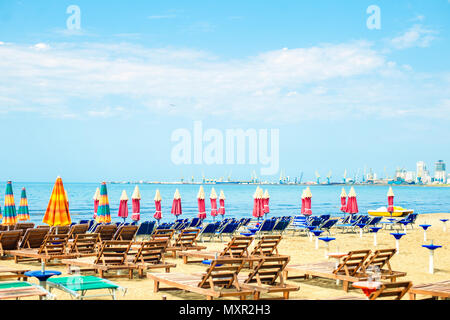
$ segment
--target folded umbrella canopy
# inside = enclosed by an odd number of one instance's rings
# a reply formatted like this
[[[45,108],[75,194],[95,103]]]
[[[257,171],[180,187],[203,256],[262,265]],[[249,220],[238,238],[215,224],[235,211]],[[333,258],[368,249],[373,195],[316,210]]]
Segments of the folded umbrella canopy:
[[[177,219],[179,215],[183,214],[182,213],[181,198],[181,196],[178,189],[175,190],[174,197],[171,212],[175,217]]]
[[[2,225],[6,225],[8,226],[15,225],[17,222],[17,217],[12,186],[12,182],[8,180],[6,187],[5,197],[4,204],[4,210],[2,222]]]
[[[219,208],[218,213],[222,216],[222,220],[225,213],[225,202],[226,198],[224,194],[223,190],[220,191],[219,200]]]
[[[97,186],[96,191],[93,197],[94,203],[94,213],[93,218],[95,219],[97,215],[98,208],[100,197],[100,187],[99,189]]]
[[[345,213],[346,209],[346,201],[347,195],[344,188],[342,188],[342,191],[340,196],[341,200],[341,206],[340,211]]]
[[[205,199],[205,193],[203,187],[204,186],[200,186],[199,191],[197,195],[198,208],[199,212],[198,214],[198,218],[202,220],[206,218]]]
[[[118,216],[124,219],[124,223],[128,215],[128,201],[129,199],[127,195],[125,190],[123,190],[120,199],[119,208],[118,212]]]
[[[304,214],[305,210],[305,188],[302,192],[301,199],[301,214]]]
[[[139,188],[136,184],[136,186],[132,195],[132,213],[133,211],[132,217],[131,217],[133,221],[139,221],[140,219],[140,203],[141,197],[139,189]]]
[[[157,189],[156,192],[154,199],[156,212],[155,211],[154,217],[158,222],[159,224],[159,220],[162,218],[161,203],[162,200],[159,189]]]
[[[61,177],[58,176],[54,185],[50,199],[42,222],[47,224],[50,226],[65,226],[71,224],[71,220],[66,193],[64,189],[63,183]]]
[[[388,202],[388,206],[387,210],[392,216],[392,214],[394,211],[394,195],[392,187],[389,187],[388,194],[387,192]]]
[[[95,219],[97,223],[110,223],[111,221],[110,209],[108,196],[106,182],[102,182],[100,190],[100,196],[99,205],[97,213],[96,219]]]
[[[310,189],[311,188],[307,187],[304,194],[304,210],[303,214],[307,216],[309,216],[312,214],[311,205],[312,194]]]
[[[351,214],[355,214],[359,212],[357,203],[356,194],[354,187],[351,187],[350,192],[349,192],[347,201],[346,210],[345,212]]]
[[[258,186],[253,196],[254,199],[253,216],[259,219],[264,215],[262,197],[263,197],[263,193],[262,189]]]
[[[217,208],[217,196],[216,192],[214,188],[212,188],[210,196],[211,206],[211,215],[213,218],[214,221],[218,213]]]
[[[20,204],[19,202],[18,219],[20,221],[25,221],[30,219],[28,204],[25,188],[22,188],[21,195]]]
[[[269,207],[269,202],[270,196],[267,189],[266,189],[263,196],[263,211],[267,218],[267,214],[270,212]]]

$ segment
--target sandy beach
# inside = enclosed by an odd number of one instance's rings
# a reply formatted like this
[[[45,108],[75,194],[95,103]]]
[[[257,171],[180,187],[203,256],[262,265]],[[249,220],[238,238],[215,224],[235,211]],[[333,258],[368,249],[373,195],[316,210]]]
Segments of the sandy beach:
[[[406,235],[400,240],[400,251],[391,261],[391,265],[394,270],[407,272],[407,276],[400,280],[408,280],[416,284],[446,280],[450,279],[450,250],[447,244],[450,233],[450,224],[447,225],[447,233],[443,232],[443,224],[439,219],[450,217],[450,213],[420,214],[412,230],[409,226]],[[153,293],[153,281],[145,277],[140,279],[135,275],[134,279],[120,278],[115,278],[111,280],[128,289],[126,295],[118,294],[118,300],[162,300],[164,295],[166,299],[204,300],[203,296],[179,290]],[[290,263],[308,263],[326,261],[325,254],[325,244],[320,240],[319,249],[315,249],[315,242],[304,235],[293,235],[289,232],[284,235],[279,247],[279,253],[291,257]],[[373,234],[364,233],[361,239],[358,230],[354,233],[342,233],[336,229],[332,229],[332,236],[337,238],[331,242],[329,248],[330,252],[336,251],[337,247],[344,252],[352,250],[365,249],[395,248],[395,238],[389,233],[393,231],[383,229],[378,232],[377,239],[378,244],[375,248],[373,241]],[[337,286],[333,280],[327,279],[315,278],[307,280],[288,280],[287,283],[299,285],[300,291],[291,293],[290,299],[331,299],[348,295],[364,297],[360,289],[352,288],[346,294],[341,286]],[[424,239],[423,230],[418,226],[424,223],[433,225],[427,231],[427,244],[432,240],[435,244],[444,246],[435,251],[434,260],[435,274],[428,274],[429,258],[428,250],[422,247]],[[199,264],[184,264],[181,258],[166,258],[166,262],[172,262],[177,264],[176,268],[172,268],[171,272],[182,273],[197,273],[205,270],[206,266]],[[203,242],[208,250],[221,250],[228,240],[226,237],[223,242]],[[52,290],[58,300],[65,299],[71,299],[69,295],[59,290]],[[61,271],[63,275],[67,275],[67,266],[48,266],[47,269]],[[40,263],[24,263],[19,265],[29,267],[33,270],[40,270]],[[17,266],[13,260],[0,260],[0,266]],[[29,277],[29,281],[37,283],[36,279]],[[270,298],[272,295],[263,295],[262,298]],[[244,269],[242,273],[247,273],[249,269]],[[408,294],[403,299],[409,299]]]

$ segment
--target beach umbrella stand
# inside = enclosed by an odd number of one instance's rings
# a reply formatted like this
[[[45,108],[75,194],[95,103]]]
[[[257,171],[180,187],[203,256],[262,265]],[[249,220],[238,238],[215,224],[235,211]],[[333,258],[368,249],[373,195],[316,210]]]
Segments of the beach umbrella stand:
[[[443,232],[446,232],[446,221],[447,223],[448,219],[440,219],[441,222],[443,222]]]
[[[428,241],[427,240],[427,230],[430,226],[431,228],[431,225],[424,223],[426,224],[419,225],[424,231],[424,242]]]
[[[382,228],[380,227],[370,227],[371,232],[374,234],[374,245],[376,248],[377,244],[377,235],[378,231]]]
[[[422,245],[422,247],[424,247],[428,249],[429,251],[429,272],[430,274],[434,274],[434,251],[437,249],[442,247],[443,246],[433,244],[433,240],[431,240],[431,244],[426,245]]]
[[[395,238],[396,244],[396,252],[397,254],[401,252],[400,251],[399,249],[400,249],[399,245],[400,239],[406,234],[404,233],[389,233]]]

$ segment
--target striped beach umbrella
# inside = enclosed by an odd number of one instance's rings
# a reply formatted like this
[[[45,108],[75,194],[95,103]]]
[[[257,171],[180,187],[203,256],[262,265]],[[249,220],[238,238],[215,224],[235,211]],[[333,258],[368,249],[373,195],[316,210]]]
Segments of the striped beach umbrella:
[[[346,209],[346,201],[347,195],[344,188],[342,188],[342,191],[340,196],[341,200],[341,206],[340,211],[345,213]]]
[[[6,225],[8,226],[15,225],[17,222],[17,217],[12,186],[12,182],[8,180],[6,187],[5,197],[4,202],[4,209],[2,221],[2,225]]]
[[[120,199],[119,208],[118,212],[118,216],[124,219],[124,223],[128,215],[128,200],[129,200],[125,190],[123,190]]]
[[[174,196],[171,212],[175,217],[177,220],[178,216],[182,214],[181,197],[181,196],[178,189],[177,188],[174,194]]]
[[[162,217],[161,202],[162,200],[159,189],[157,189],[155,195],[154,199],[155,205],[155,212],[154,217],[158,222],[159,224],[159,221]]]
[[[206,218],[205,199],[205,193],[203,187],[204,186],[200,186],[199,191],[197,195],[198,208],[199,212],[198,214],[198,218],[202,220]]]
[[[94,213],[93,218],[95,219],[97,215],[98,207],[100,199],[100,188],[98,187],[97,186],[96,191],[93,197],[94,203]]]
[[[220,191],[219,200],[219,208],[218,213],[222,216],[222,220],[225,213],[225,202],[226,198],[224,194],[223,190]]]
[[[263,211],[267,219],[267,215],[270,211],[269,206],[269,202],[270,196],[267,189],[266,189],[263,196]]]
[[[109,223],[111,222],[110,209],[106,183],[102,182],[100,190],[100,196],[99,205],[96,218],[96,222],[101,223]]]
[[[141,197],[139,188],[136,184],[136,186],[132,195],[132,213],[133,211],[132,217],[131,217],[133,221],[139,221],[140,219],[140,203]]]
[[[25,221],[30,219],[29,212],[28,203],[26,193],[26,189],[22,187],[21,196],[18,212],[18,220],[21,221]]]
[[[349,192],[347,201],[346,210],[345,212],[351,214],[355,214],[359,212],[357,203],[356,194],[354,187],[351,187],[350,192]]]
[[[210,196],[211,208],[211,215],[213,218],[214,221],[218,213],[217,206],[217,196],[216,192],[214,188],[212,188]]]
[[[388,206],[387,210],[391,215],[392,216],[393,211],[394,213],[394,193],[392,187],[389,187],[388,193],[387,194],[388,202]]]
[[[312,194],[310,189],[311,188],[307,187],[304,194],[304,210],[303,214],[307,216],[309,216],[312,214],[311,205]]]
[[[71,219],[69,211],[68,203],[66,195],[61,177],[58,176],[54,185],[50,199],[42,222],[47,224],[50,226],[65,226],[71,224]]]

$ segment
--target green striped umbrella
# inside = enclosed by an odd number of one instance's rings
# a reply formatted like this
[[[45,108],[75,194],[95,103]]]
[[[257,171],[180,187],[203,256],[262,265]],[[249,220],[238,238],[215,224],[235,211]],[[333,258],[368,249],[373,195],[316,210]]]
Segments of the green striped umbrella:
[[[108,198],[107,191],[106,183],[104,181],[101,186],[100,193],[99,207],[98,207],[96,219],[95,220],[99,223],[110,223],[111,221],[109,202]]]
[[[30,219],[29,212],[28,203],[27,199],[26,192],[25,188],[22,188],[21,194],[21,198],[19,206],[18,215],[18,220],[21,221],[25,221]]]
[[[7,226],[15,225],[17,222],[17,217],[12,186],[12,182],[8,181],[7,183],[5,195],[4,206],[4,212],[2,222],[3,225],[9,225]]]

